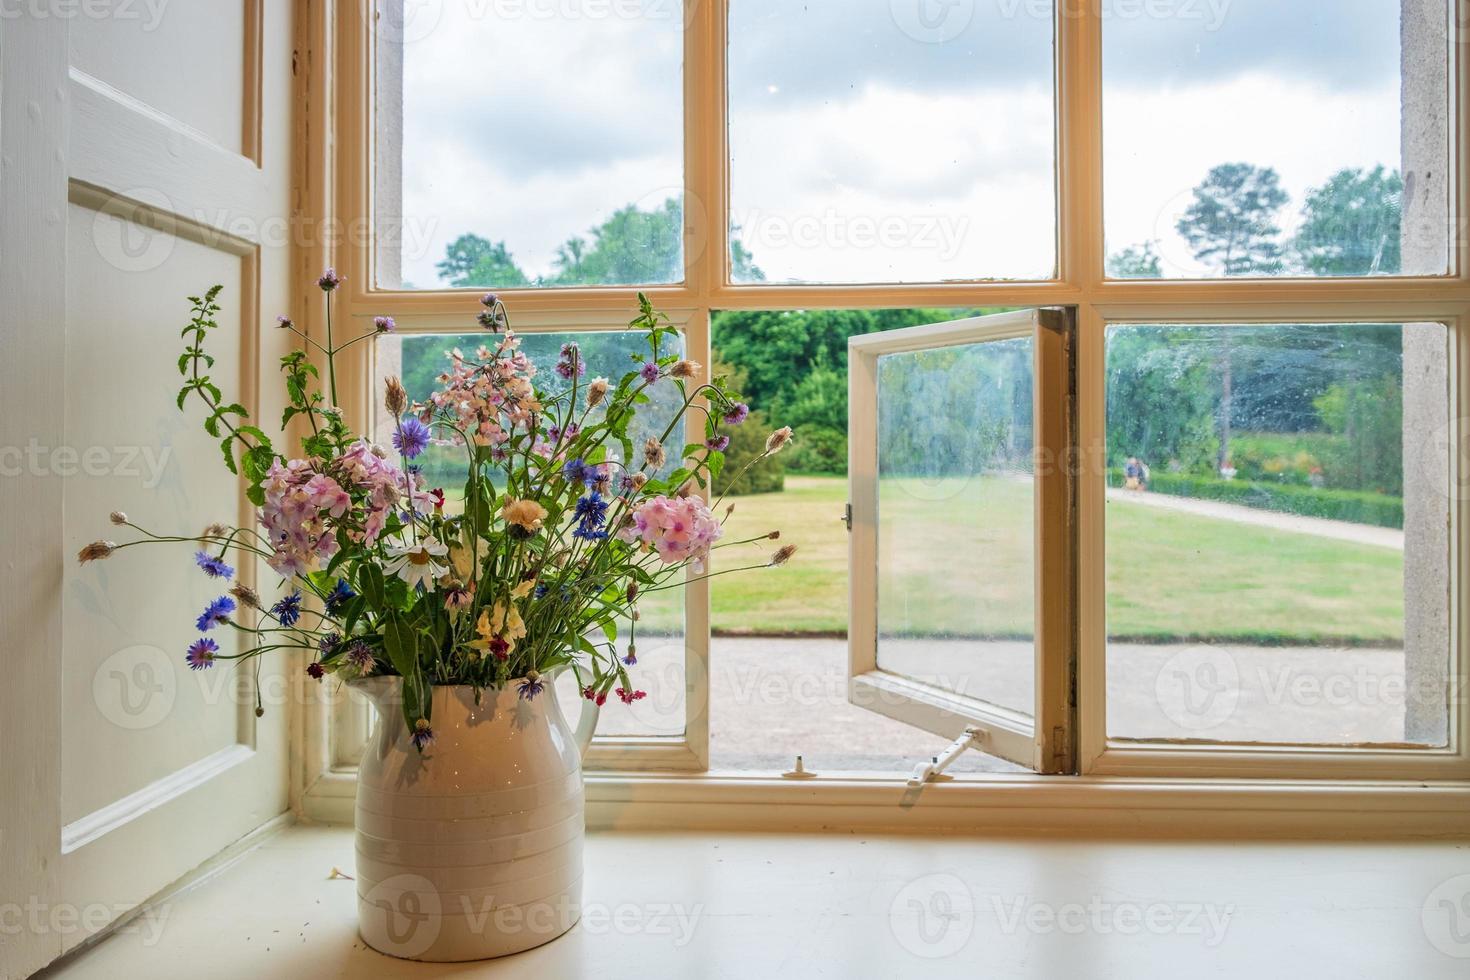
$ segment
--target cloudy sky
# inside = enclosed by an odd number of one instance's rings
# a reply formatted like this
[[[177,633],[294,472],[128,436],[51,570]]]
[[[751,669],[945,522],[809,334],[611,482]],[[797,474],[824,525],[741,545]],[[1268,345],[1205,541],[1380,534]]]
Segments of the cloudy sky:
[[[1051,4],[1042,0],[731,0],[730,93],[733,221],[769,280],[840,282],[1044,277],[1053,271],[1055,235]],[[681,182],[681,17],[676,0],[406,0],[404,146],[405,278],[418,287],[434,286],[445,243],[468,230],[505,243],[530,275],[550,272],[556,246],[630,202],[649,208],[677,191]],[[1169,275],[1202,274],[1172,228],[1194,185],[1218,162],[1242,161],[1275,167],[1293,198],[1282,219],[1289,230],[1305,191],[1342,167],[1399,166],[1399,0],[1110,0],[1105,28],[1105,157],[1108,248],[1156,240]]]

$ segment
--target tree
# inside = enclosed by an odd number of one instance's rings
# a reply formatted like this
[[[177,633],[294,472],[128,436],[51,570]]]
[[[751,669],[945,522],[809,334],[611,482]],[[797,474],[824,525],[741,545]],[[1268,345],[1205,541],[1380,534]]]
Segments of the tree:
[[[1162,271],[1160,259],[1152,240],[1141,244],[1127,247],[1107,259],[1106,268],[1107,276],[1114,278],[1162,278]]]
[[[1312,274],[1322,276],[1355,276],[1396,273],[1400,271],[1400,229],[1403,183],[1398,171],[1389,171],[1380,165],[1371,170],[1344,169],[1336,173],[1321,187],[1308,192],[1303,208],[1303,222],[1294,239],[1293,246],[1302,263]]]
[[[1227,276],[1278,274],[1282,268],[1282,248],[1277,239],[1281,232],[1275,217],[1288,200],[1288,194],[1280,188],[1277,173],[1270,167],[1257,168],[1245,162],[1217,165],[1193,191],[1193,201],[1175,226],[1201,262],[1218,267]]]
[[[619,209],[600,225],[590,231],[590,241],[575,236],[559,247],[550,284],[563,285],[664,283],[678,281],[683,275],[682,241],[683,217],[682,205],[678,197],[670,197],[660,206],[646,212],[631,204]]]
[[[530,280],[515,263],[504,242],[492,242],[475,234],[463,234],[447,246],[445,259],[436,264],[441,277],[457,287],[482,286],[503,288],[528,285]]]
[[[1258,168],[1244,162],[1216,165],[1193,191],[1193,201],[1175,226],[1200,261],[1218,266],[1225,276],[1278,274],[1282,268],[1282,250],[1277,238],[1281,231],[1274,218],[1289,199],[1273,168]],[[1221,469],[1230,461],[1233,373],[1231,349],[1227,330],[1220,354],[1221,395],[1219,417],[1220,440],[1218,462]]]

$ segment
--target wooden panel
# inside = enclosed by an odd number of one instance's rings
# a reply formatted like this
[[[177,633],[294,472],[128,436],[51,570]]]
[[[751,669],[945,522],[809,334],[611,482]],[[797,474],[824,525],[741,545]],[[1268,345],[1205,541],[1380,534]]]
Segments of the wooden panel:
[[[209,0],[205,2],[162,2],[105,5],[110,16],[78,16],[71,19],[71,65],[206,135],[213,143],[237,153],[247,153],[242,141],[245,106],[247,18],[256,4],[247,0]]]
[[[66,431],[48,467],[63,498],[67,552],[116,530],[106,524],[110,510],[124,510],[137,524],[164,533],[197,533],[214,520],[233,524],[239,516],[238,482],[221,466],[216,443],[201,430],[197,405],[175,406],[177,334],[189,316],[186,296],[219,281],[237,312],[242,286],[240,257],[73,204],[69,208],[66,372],[59,392],[65,406]],[[72,707],[63,736],[62,817],[69,823],[238,741],[236,691],[228,665],[198,674],[185,669],[182,651],[199,635],[191,618],[225,587],[195,568],[189,544],[132,549],[91,567],[67,563],[64,584],[63,700]],[[253,402],[253,393],[242,391],[240,321],[223,319],[208,346],[218,359],[212,375],[230,397]],[[239,648],[230,630],[211,632],[226,653]]]
[[[250,159],[216,147],[197,133],[92,77],[72,71],[69,87],[71,107],[71,144],[70,177],[74,183],[93,187],[105,194],[139,202],[157,211],[253,244],[286,244],[287,228],[284,215],[270,203],[281,198],[284,180],[269,181]]]

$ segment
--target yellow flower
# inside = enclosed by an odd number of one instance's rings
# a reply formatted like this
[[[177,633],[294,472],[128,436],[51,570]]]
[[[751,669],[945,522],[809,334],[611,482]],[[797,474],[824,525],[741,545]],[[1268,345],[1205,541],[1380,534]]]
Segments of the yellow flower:
[[[514,605],[503,602],[497,602],[490,613],[490,623],[493,633],[503,636],[510,641],[513,649],[513,640],[526,636],[526,629],[523,621],[518,611]]]
[[[534,578],[522,582],[510,591],[511,598],[517,600],[525,598],[531,591],[535,584]]]
[[[487,543],[482,539],[477,538],[473,552],[467,544],[455,543],[450,546],[449,556],[454,575],[461,583],[468,582],[475,577],[474,573],[479,563],[483,561],[488,549]]]

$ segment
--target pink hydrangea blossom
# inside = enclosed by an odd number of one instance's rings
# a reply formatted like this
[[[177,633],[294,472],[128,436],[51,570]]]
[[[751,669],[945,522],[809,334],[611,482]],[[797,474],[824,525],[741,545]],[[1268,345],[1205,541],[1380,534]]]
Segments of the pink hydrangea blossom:
[[[644,548],[656,551],[665,564],[674,564],[689,560],[696,571],[702,571],[711,547],[722,535],[723,527],[701,498],[694,496],[673,498],[660,495],[646,500],[633,510],[630,521],[618,534],[621,539],[630,543],[640,543]]]

